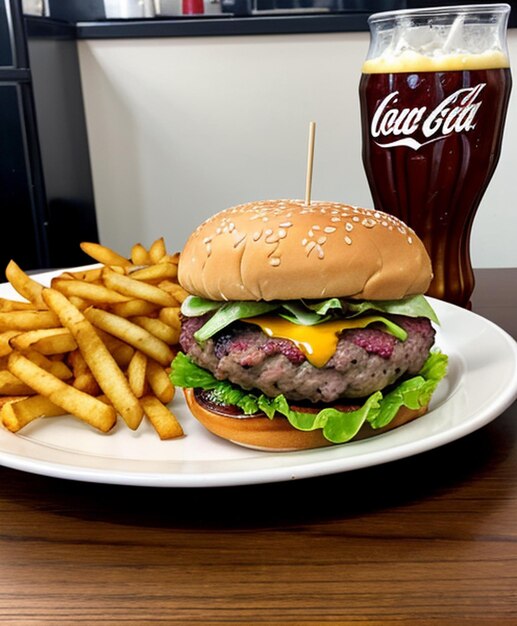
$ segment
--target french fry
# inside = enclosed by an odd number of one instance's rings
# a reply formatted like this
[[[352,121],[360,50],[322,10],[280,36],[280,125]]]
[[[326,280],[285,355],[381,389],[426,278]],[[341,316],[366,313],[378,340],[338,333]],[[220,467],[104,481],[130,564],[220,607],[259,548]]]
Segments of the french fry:
[[[167,254],[160,259],[158,263],[172,263],[176,265],[178,265],[179,264],[180,254],[181,253],[177,252],[173,254]]]
[[[177,275],[177,265],[170,263],[159,263],[142,268],[138,268],[130,272],[130,277],[136,280],[151,282],[158,282],[162,280],[175,278]]]
[[[149,385],[155,396],[164,404],[171,402],[174,397],[175,390],[165,369],[159,364],[151,359],[148,361],[146,374]]]
[[[162,440],[170,439],[180,437],[184,435],[183,429],[174,414],[162,403],[154,396],[147,395],[141,399],[141,403],[144,409],[145,414]]]
[[[135,351],[133,347],[121,340],[97,328],[97,333],[121,369],[125,369],[129,364]]]
[[[131,260],[134,265],[139,266],[150,265],[150,260],[149,253],[142,244],[138,243],[132,246],[131,253]]]
[[[13,396],[33,395],[35,393],[30,385],[28,385],[19,379],[18,377],[8,370],[2,370],[0,373],[0,395]]]
[[[154,241],[148,249],[138,243],[132,247],[129,259],[101,244],[82,242],[81,249],[100,265],[90,268],[63,271],[52,279],[50,288],[45,287],[25,273],[13,260],[9,263],[6,274],[13,288],[24,300],[0,298],[0,423],[14,433],[39,417],[70,413],[103,432],[111,430],[119,413],[130,428],[136,429],[144,415],[144,409],[162,439],[183,435],[182,428],[166,406],[174,396],[174,387],[169,380],[168,369],[179,342],[181,301],[188,295],[179,285],[176,277],[180,253],[168,254],[163,237]]]
[[[51,373],[58,378],[62,380],[67,380],[72,378],[73,374],[69,367],[62,360],[56,361],[50,360],[44,355],[34,350],[27,350],[24,354],[27,358],[42,368]]]
[[[77,347],[75,340],[69,331],[65,328],[59,328],[41,329],[30,331],[18,332],[10,339],[10,345],[22,352],[30,348],[45,355],[61,354],[75,350]]]
[[[0,298],[0,311],[11,312],[9,311],[28,310],[34,310],[35,307],[33,303],[29,302],[23,302],[15,300],[11,300],[3,298]]]
[[[8,280],[17,292],[30,302],[34,304],[36,308],[45,309],[46,307],[41,295],[42,287],[39,283],[30,277],[11,259],[6,268],[5,273]]]
[[[96,283],[101,280],[102,273],[103,267],[90,268],[92,269],[81,270],[63,273],[61,277],[69,276],[71,278],[83,281]]]
[[[164,239],[165,238],[161,237],[154,241],[151,245],[149,249],[149,254],[150,260],[152,264],[158,263],[166,254],[166,249]]]
[[[64,295],[53,289],[49,288],[42,291],[44,300],[51,310],[55,312],[61,322],[72,334],[84,358],[100,387],[129,427],[133,430],[137,428],[143,416],[142,410],[123,373],[90,322],[85,317],[82,312],[75,308]]]
[[[146,374],[148,358],[145,354],[137,350],[136,350],[128,366],[127,374],[129,383],[132,390],[136,397],[140,398],[144,395],[146,387]]]
[[[95,396],[99,395],[101,391],[97,382],[79,349],[76,349],[68,355],[68,362],[72,368],[74,377],[73,386],[78,389]]]
[[[164,366],[168,366],[172,360],[174,354],[170,347],[164,342],[153,335],[146,330],[124,318],[119,317],[107,311],[92,307],[83,312],[87,319],[95,326],[121,339],[155,360]]]
[[[175,300],[175,305],[181,304],[186,298],[190,294],[177,283],[167,279],[158,283],[158,287],[170,294]]]
[[[1,396],[0,399],[0,410],[6,404],[17,402],[30,396],[22,395],[17,395],[15,396]],[[1,423],[1,418],[0,421]]]
[[[39,417],[52,417],[66,414],[66,412],[62,407],[58,406],[44,396],[38,394],[30,397],[20,399],[16,401],[7,403],[2,406],[0,410],[0,420],[8,430],[14,433]]]
[[[180,315],[180,311],[179,307],[166,307],[161,309],[159,313],[158,318],[166,324],[178,330],[178,332],[181,326]]]
[[[4,331],[0,333],[0,357],[8,355],[12,351],[11,340],[15,337],[20,334],[20,331],[12,330],[7,330],[9,331]]]
[[[129,298],[108,288],[103,285],[81,280],[71,280],[56,278],[52,280],[51,286],[69,298],[73,296],[78,297],[90,303],[108,304],[115,303],[127,302]]]
[[[100,244],[89,242],[82,242],[80,245],[81,249],[90,257],[98,262],[108,266],[119,266],[124,267],[132,265],[130,261],[109,248]]]
[[[105,268],[103,272],[103,278],[106,285],[110,288],[120,293],[133,298],[145,300],[161,306],[174,306],[174,299],[169,294],[158,287],[132,278],[128,276],[118,274],[109,268]]]
[[[114,408],[62,381],[50,373],[41,368],[18,352],[14,351],[10,354],[8,363],[9,371],[30,387],[37,393],[49,399],[64,410],[103,432],[108,432],[116,422],[117,414]]]
[[[168,325],[159,319],[145,316],[137,316],[130,318],[130,321],[140,326],[148,331],[153,335],[168,344],[178,343],[179,337],[179,330]]]
[[[0,331],[13,330],[33,330],[47,328],[54,328],[59,325],[59,321],[53,312],[46,310],[20,310],[22,311],[0,312]]]
[[[149,315],[155,312],[159,308],[158,305],[139,299],[133,299],[126,302],[112,305],[111,308],[111,312],[121,317],[127,318],[142,315]]]

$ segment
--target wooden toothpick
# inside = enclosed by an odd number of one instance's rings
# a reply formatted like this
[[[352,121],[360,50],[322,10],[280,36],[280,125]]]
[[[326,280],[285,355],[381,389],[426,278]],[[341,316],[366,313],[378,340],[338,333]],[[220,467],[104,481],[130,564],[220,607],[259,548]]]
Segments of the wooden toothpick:
[[[307,166],[306,181],[305,204],[310,206],[311,200],[311,195],[312,177],[313,169],[314,149],[316,122],[310,122],[309,131],[308,155]]]

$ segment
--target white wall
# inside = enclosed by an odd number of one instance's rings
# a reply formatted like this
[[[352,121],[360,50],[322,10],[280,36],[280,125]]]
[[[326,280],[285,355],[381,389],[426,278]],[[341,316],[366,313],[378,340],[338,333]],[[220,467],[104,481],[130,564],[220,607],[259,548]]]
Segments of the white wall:
[[[125,253],[136,240],[148,245],[154,238],[164,235],[170,250],[180,249],[192,229],[205,217],[234,204],[259,199],[304,196],[308,125],[311,120],[318,122],[312,198],[335,200],[371,207],[372,203],[361,161],[361,142],[358,95],[360,69],[368,47],[368,33],[107,40],[81,40],[79,50],[101,241]],[[516,100],[513,96],[508,117],[504,146],[500,164],[476,218],[472,242],[473,265],[477,267],[517,266],[517,129]],[[511,56],[517,62],[517,31],[510,31]]]

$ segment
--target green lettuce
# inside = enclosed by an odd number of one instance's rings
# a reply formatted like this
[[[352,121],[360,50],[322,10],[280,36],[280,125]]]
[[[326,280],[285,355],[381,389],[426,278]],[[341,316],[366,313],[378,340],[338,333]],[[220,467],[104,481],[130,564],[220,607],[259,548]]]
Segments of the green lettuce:
[[[385,301],[363,301],[343,300],[334,297],[319,301],[296,300],[284,301],[244,301],[216,302],[196,296],[190,296],[182,303],[181,313],[188,317],[196,317],[209,312],[215,312],[210,318],[193,336],[201,344],[234,322],[246,318],[250,318],[273,312],[293,323],[305,326],[316,325],[332,319],[345,318],[353,318],[368,312],[404,315],[412,317],[426,317],[439,324],[437,316],[424,296],[418,295],[399,300]],[[387,319],[382,320],[388,331],[402,340],[403,330]]]
[[[209,372],[196,365],[184,354],[180,352],[172,362],[171,381],[176,386],[190,388],[200,388],[210,391],[213,401],[220,403],[239,407],[245,415],[252,415],[261,411],[272,420],[277,412],[287,418],[291,425],[298,430],[306,431],[321,429],[324,435],[330,442],[338,444],[352,440],[366,421],[375,429],[381,428],[389,424],[403,405],[411,409],[418,409],[426,406],[439,383],[446,374],[448,358],[438,350],[430,354],[417,376],[405,380],[385,395],[379,391],[369,396],[361,407],[355,411],[344,412],[332,407],[325,408],[316,413],[309,413],[293,410],[283,395],[270,398],[260,393],[245,390],[227,381],[219,381]]]
[[[411,317],[425,317],[438,324],[440,324],[435,312],[425,297],[420,295],[406,297],[400,300],[378,301],[348,301],[348,307],[349,315],[353,313],[353,316],[359,315],[372,310],[392,314],[403,315]]]

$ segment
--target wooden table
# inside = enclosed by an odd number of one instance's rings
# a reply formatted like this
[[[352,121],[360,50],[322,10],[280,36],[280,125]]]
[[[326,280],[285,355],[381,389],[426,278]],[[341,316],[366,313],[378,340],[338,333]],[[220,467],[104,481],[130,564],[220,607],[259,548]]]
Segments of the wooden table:
[[[101,485],[53,479],[0,468],[0,624],[222,624],[226,623],[341,624],[517,624],[517,407],[516,403],[499,418],[478,432],[434,451],[382,466],[316,479],[246,487],[202,489],[156,489]],[[473,308],[517,336],[517,270],[479,270]]]

